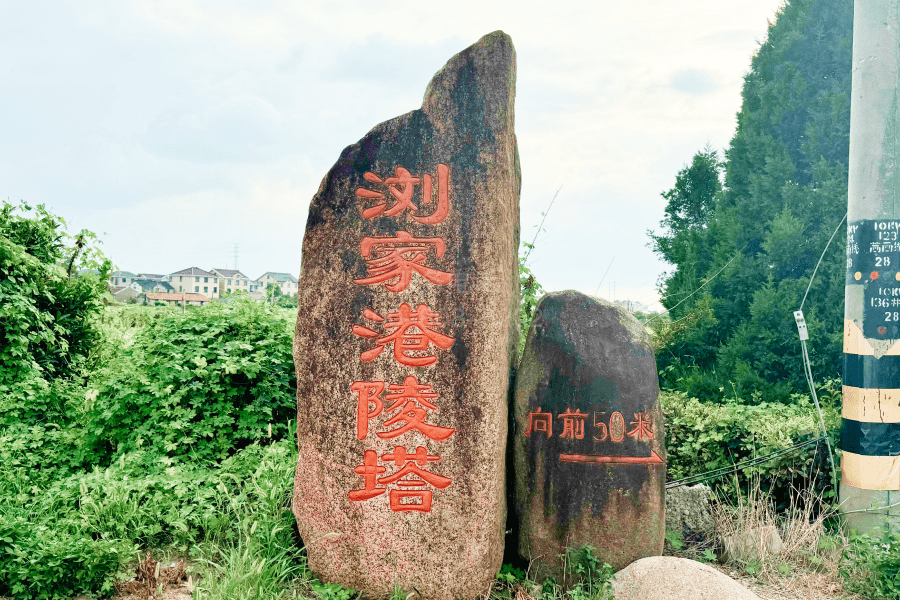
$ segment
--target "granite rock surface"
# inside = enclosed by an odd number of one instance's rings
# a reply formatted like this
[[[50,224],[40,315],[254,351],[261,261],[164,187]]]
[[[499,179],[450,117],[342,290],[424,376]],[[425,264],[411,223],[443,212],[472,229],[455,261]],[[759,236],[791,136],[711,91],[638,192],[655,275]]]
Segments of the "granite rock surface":
[[[426,600],[476,597],[487,589],[501,565],[506,515],[505,474],[509,387],[518,339],[518,250],[520,170],[514,129],[515,53],[510,37],[498,30],[452,58],[429,83],[421,108],[380,124],[342,152],[312,200],[304,238],[294,356],[297,374],[299,455],[292,506],[313,573],[321,580],[353,587],[367,597],[390,597],[397,586]]]

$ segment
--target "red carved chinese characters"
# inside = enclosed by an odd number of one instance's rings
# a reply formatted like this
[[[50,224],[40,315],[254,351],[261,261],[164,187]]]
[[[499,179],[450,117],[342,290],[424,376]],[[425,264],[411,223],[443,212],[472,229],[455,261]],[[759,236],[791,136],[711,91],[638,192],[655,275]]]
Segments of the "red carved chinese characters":
[[[392,439],[413,430],[418,431],[430,439],[437,441],[444,441],[454,433],[455,429],[438,426],[425,422],[426,411],[437,411],[437,406],[429,401],[438,397],[430,385],[421,385],[414,376],[407,376],[402,385],[389,385],[390,392],[384,399],[389,402],[394,401],[386,410],[380,396],[385,387],[384,382],[354,382],[350,388],[358,393],[357,424],[357,438],[363,440],[368,433],[369,421],[383,412],[387,414],[399,410],[395,414],[386,419],[382,425],[386,428],[400,423],[400,427],[375,432],[377,436],[384,439]],[[374,409],[369,409],[374,403]]]
[[[529,420],[528,425],[524,433],[525,437],[530,437],[532,431],[537,432],[544,432],[548,438],[552,437],[552,414],[548,412],[542,412],[540,407],[535,411],[531,411],[528,415]]]
[[[608,419],[605,418],[606,412],[594,412],[593,425],[596,430],[593,436],[594,442],[603,442],[608,440],[614,443],[622,443],[626,435],[639,442],[644,442],[654,439],[652,419],[649,411],[634,413],[634,420],[630,422],[632,429],[626,430],[624,416],[616,410]],[[562,432],[557,436],[562,439],[577,440],[585,439],[585,422],[589,414],[567,407],[564,412],[557,414],[556,419],[562,420]],[[553,436],[553,414],[549,412],[544,412],[539,408],[528,413],[528,421],[524,435],[529,438],[534,432],[543,432],[549,438]]]
[[[367,500],[383,493],[386,489],[376,487],[377,481],[377,476],[387,471],[386,468],[377,464],[377,453],[373,450],[366,450],[364,453],[364,464],[354,468],[354,472],[364,477],[364,488],[353,490],[349,492],[349,498],[356,501]]]
[[[432,312],[426,304],[419,304],[414,312],[408,304],[402,303],[396,313],[389,313],[387,319],[368,309],[363,311],[363,316],[368,319],[380,322],[389,335],[380,337],[376,331],[359,325],[353,325],[352,332],[360,337],[376,338],[376,347],[360,354],[361,362],[369,362],[379,356],[387,344],[393,344],[393,356],[397,362],[404,365],[417,367],[430,365],[438,361],[435,355],[424,356],[407,354],[408,352],[427,351],[433,343],[437,348],[446,350],[451,347],[455,340],[432,329],[442,326],[439,313]]]
[[[439,285],[446,285],[452,281],[453,275],[424,265],[428,248],[432,245],[438,258],[445,254],[445,244],[442,238],[415,238],[406,231],[399,231],[394,238],[370,237],[363,238],[360,247],[361,254],[366,260],[369,277],[354,280],[356,284],[365,285],[384,283],[387,290],[391,292],[401,292],[409,286],[413,270],[430,282]]]
[[[629,423],[635,427],[632,430],[627,432],[627,435],[639,441],[644,441],[641,439],[646,437],[647,441],[654,438],[651,428],[650,415],[642,412],[633,414],[635,419]]]
[[[576,409],[573,413],[572,409],[568,409],[556,418],[563,419],[563,431],[559,436],[564,439],[577,439],[579,440],[584,438],[584,421],[588,414],[580,412]]]
[[[625,419],[621,412],[615,410],[609,418],[605,418],[606,412],[593,412],[593,425],[596,430],[592,438],[594,442],[603,442],[608,440],[616,444],[622,444],[626,435],[638,442],[648,442],[654,438],[651,411],[634,412],[634,420],[630,422],[631,430],[626,428]],[[640,464],[653,465],[666,463],[652,448],[648,456],[630,456],[594,454],[577,454],[559,453],[559,461],[565,463],[606,464]],[[561,440],[582,440],[585,436],[585,424],[588,414],[568,407],[555,417],[563,421],[562,431],[558,436]],[[545,432],[547,439],[553,436],[553,413],[545,412],[540,408],[528,413],[528,422],[524,435],[529,438],[533,432]]]
[[[358,392],[357,417],[357,438],[361,440],[366,438],[368,431],[368,424],[370,419],[379,415],[383,409],[383,405],[380,395],[383,391],[385,387],[385,383],[380,381],[371,382],[363,381],[356,381],[351,386],[351,390]],[[374,403],[374,409],[370,411],[369,406]]]
[[[381,423],[374,431],[379,439],[392,439],[417,432],[435,443],[447,440],[457,430],[427,422],[428,413],[439,410],[434,402],[439,396],[430,385],[422,384],[411,374],[400,384],[391,384],[385,396],[385,381],[354,381],[350,388],[356,395],[356,438],[366,440],[373,419],[383,414]],[[375,450],[364,450],[362,464],[355,467],[353,472],[363,478],[363,487],[348,492],[351,501],[364,501],[382,494],[392,485],[388,495],[391,511],[431,511],[433,493],[427,486],[442,489],[452,484],[451,479],[431,472],[426,468],[428,463],[441,460],[437,454],[430,454],[425,446],[418,446],[411,455],[399,444],[392,452],[379,456]],[[423,367],[437,363],[438,355],[431,353],[431,346],[447,351],[455,342],[454,338],[440,333],[441,315],[422,302],[414,309],[405,302],[385,317],[368,307],[362,311],[363,319],[379,324],[381,331],[357,324],[352,325],[352,332],[362,338],[374,339],[375,347],[361,352],[360,362],[371,362],[381,354],[387,345],[392,345],[393,358],[398,364],[410,367]],[[392,236],[363,238],[360,243],[360,253],[366,264],[367,276],[353,281],[359,285],[382,285],[387,292],[398,293],[409,289],[414,272],[431,284],[445,286],[452,282],[454,275],[425,264],[432,249],[438,260],[446,253],[446,241],[440,237],[415,237],[407,231],[399,230]],[[395,217],[408,210],[413,220],[424,225],[435,225],[445,220],[449,213],[449,167],[440,163],[437,167],[437,203],[431,214],[416,214],[435,204],[431,174],[416,176],[402,166],[395,167],[393,176],[382,178],[371,172],[364,173],[363,178],[381,189],[357,188],[356,196],[370,204],[362,208],[362,218]],[[415,187],[422,184],[421,203],[414,204]],[[391,461],[397,468],[392,474],[386,474]]]
[[[441,460],[439,456],[429,454],[424,446],[418,446],[414,454],[409,454],[403,446],[395,446],[393,452],[381,456],[382,461],[391,461],[399,469],[390,475],[378,478],[388,469],[377,464],[377,453],[373,450],[365,450],[364,455],[364,464],[354,468],[354,472],[364,477],[364,488],[349,491],[349,499],[358,501],[367,500],[383,493],[388,488],[376,486],[394,484],[402,489],[390,489],[389,499],[391,510],[397,512],[410,511],[429,512],[432,504],[432,490],[421,489],[429,485],[443,490],[452,483],[450,479],[423,469],[429,462]],[[420,503],[402,502],[406,499],[419,499]]]
[[[415,213],[419,208],[412,201],[415,185],[423,183],[422,204],[429,205],[433,203],[432,192],[432,177],[427,173],[420,178],[412,176],[408,170],[399,165],[395,169],[395,176],[382,179],[372,172],[366,172],[363,177],[367,181],[385,186],[393,200],[392,204],[388,207],[388,198],[384,193],[360,187],[356,191],[357,197],[366,200],[375,200],[379,202],[362,210],[362,216],[366,219],[371,219],[380,215],[387,216],[395,216],[407,209]],[[438,180],[437,207],[432,214],[425,216],[411,216],[415,221],[428,225],[434,225],[443,221],[449,213],[449,167],[440,163],[437,167]]]
[[[595,412],[594,415],[594,425],[598,432],[593,436],[594,441],[605,441],[608,437],[608,429],[606,423],[602,422],[601,416],[607,414],[604,412],[599,413]]]

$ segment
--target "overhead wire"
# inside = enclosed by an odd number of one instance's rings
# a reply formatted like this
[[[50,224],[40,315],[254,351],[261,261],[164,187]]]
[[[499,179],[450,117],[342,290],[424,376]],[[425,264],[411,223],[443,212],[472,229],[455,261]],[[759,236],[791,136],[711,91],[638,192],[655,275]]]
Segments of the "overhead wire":
[[[721,468],[669,482],[665,486],[667,490],[686,485],[692,485],[723,476],[733,472],[770,461],[799,449],[800,449],[816,444],[824,438],[818,437],[816,438],[796,443],[791,446],[764,456],[745,460],[730,466]]]
[[[738,252],[721,268],[709,279],[708,279],[688,296],[680,301],[673,307],[657,315],[646,324],[649,325],[658,318],[667,312],[670,312],[682,303],[690,298],[711,282],[741,254]]]
[[[831,445],[820,404],[818,399],[811,367],[811,363],[805,339],[800,335],[801,348],[802,354],[802,360],[804,367],[804,374],[819,417],[820,423],[828,450],[830,463],[834,485],[838,484],[834,459],[834,453]],[[805,293],[795,317],[798,321],[798,333],[799,331],[800,321],[803,317],[802,309],[818,270],[827,251],[832,241],[847,217],[846,211],[825,246],[811,276]]]

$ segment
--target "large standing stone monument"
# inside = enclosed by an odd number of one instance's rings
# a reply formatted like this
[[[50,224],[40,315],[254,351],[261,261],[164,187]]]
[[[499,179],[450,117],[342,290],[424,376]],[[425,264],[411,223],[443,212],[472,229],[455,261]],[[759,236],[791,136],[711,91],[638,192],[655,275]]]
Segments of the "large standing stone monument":
[[[321,579],[353,587],[369,597],[388,597],[397,585],[429,599],[473,598],[486,590],[501,565],[506,509],[504,485],[509,378],[517,347],[518,284],[517,265],[520,174],[514,127],[515,52],[510,37],[498,30],[452,58],[427,86],[422,108],[376,126],[364,138],[344,150],[312,200],[304,240],[294,352],[297,375],[299,457],[292,505],[313,573]]]
[[[570,291],[545,295],[537,307],[518,372],[515,393],[515,453],[516,509],[519,527],[519,551],[524,559],[533,561],[531,573],[539,579],[562,576],[562,563],[559,557],[567,546],[594,545],[600,558],[619,570],[637,559],[662,553],[665,531],[665,459],[663,417],[659,406],[657,373],[653,352],[645,329],[631,313],[577,292]]]

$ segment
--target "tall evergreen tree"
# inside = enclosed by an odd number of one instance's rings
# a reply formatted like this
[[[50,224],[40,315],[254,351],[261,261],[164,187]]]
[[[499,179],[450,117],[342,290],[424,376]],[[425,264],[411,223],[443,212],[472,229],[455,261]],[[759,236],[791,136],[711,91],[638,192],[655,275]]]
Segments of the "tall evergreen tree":
[[[663,236],[652,236],[651,246],[677,268],[659,286],[668,308],[683,300],[684,292],[706,286],[672,311],[674,319],[705,309],[712,315],[678,336],[659,356],[664,375],[663,385],[680,386],[701,397],[714,398],[722,392],[780,400],[806,388],[792,311],[799,307],[820,254],[846,209],[853,6],[842,0],[790,0],[785,3],[753,59],[744,83],[736,132],[725,155],[725,187],[712,210],[697,213],[699,221],[688,226],[667,205]],[[844,271],[842,263],[845,236],[838,235],[827,251],[803,307],[810,330],[814,370],[822,377],[836,376],[840,371]],[[680,198],[683,177],[689,174],[682,170],[667,198]],[[689,341],[692,355],[684,354]]]

